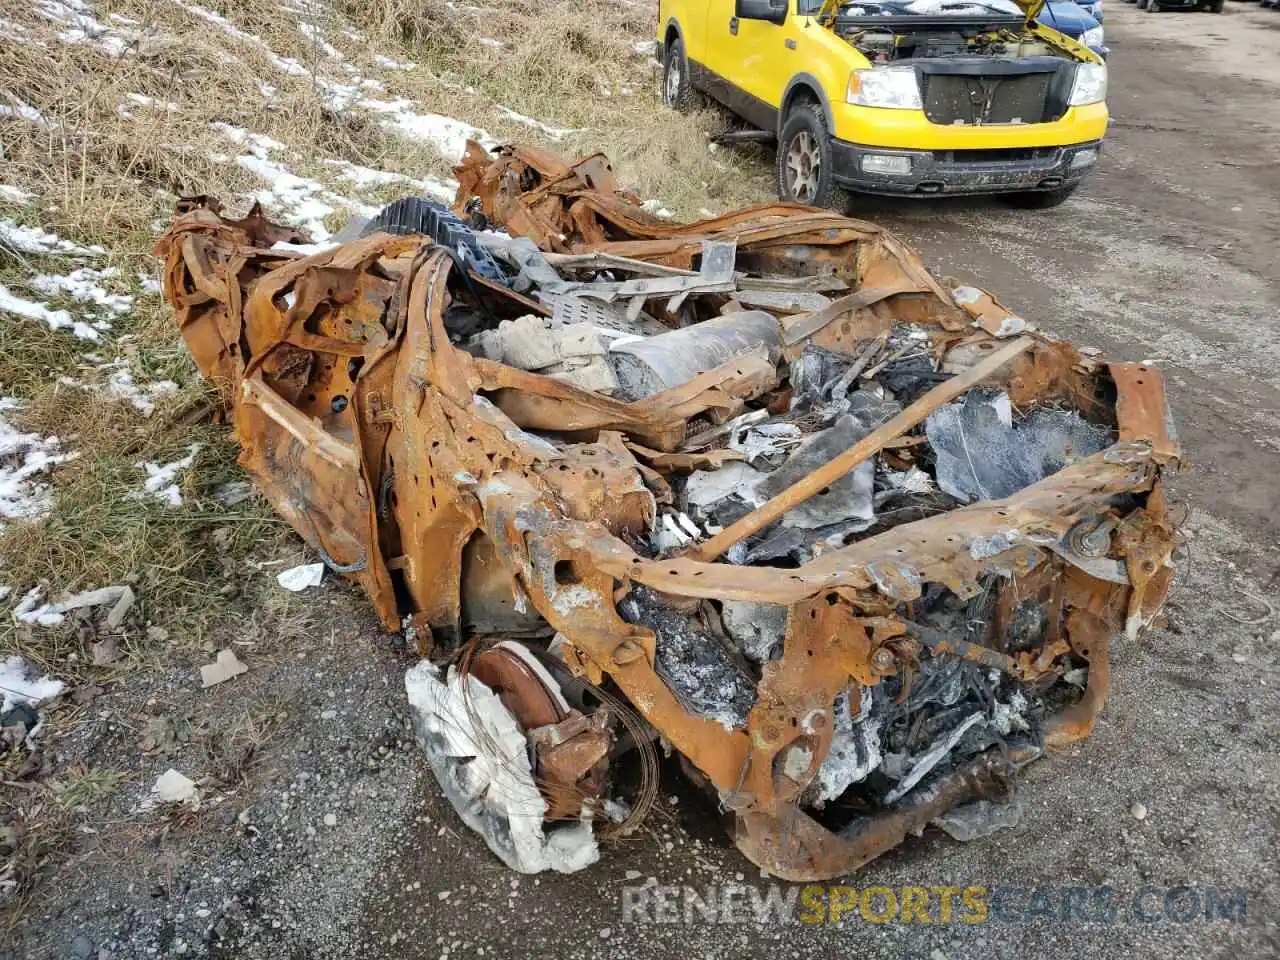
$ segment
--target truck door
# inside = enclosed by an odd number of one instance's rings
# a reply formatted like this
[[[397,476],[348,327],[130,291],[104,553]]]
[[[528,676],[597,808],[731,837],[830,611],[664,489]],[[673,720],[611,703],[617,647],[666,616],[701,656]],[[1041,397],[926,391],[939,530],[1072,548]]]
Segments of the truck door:
[[[706,33],[709,9],[720,0],[675,0],[663,5],[670,9],[670,14],[683,28],[683,38],[686,56],[691,61],[707,66],[708,46],[708,38]]]
[[[712,0],[712,10],[719,10],[722,4],[728,14],[727,38],[722,45],[725,55],[724,77],[734,89],[732,93],[739,100],[731,105],[738,113],[756,125],[770,130],[776,123],[782,95],[788,81],[800,69],[796,39],[795,0]],[[713,35],[720,26],[712,12],[707,23],[709,35]]]

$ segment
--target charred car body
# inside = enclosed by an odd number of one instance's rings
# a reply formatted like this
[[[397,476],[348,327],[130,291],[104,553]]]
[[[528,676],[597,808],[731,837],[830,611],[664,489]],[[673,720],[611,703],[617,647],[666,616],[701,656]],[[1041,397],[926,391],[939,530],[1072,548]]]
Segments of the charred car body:
[[[272,246],[299,237],[260,216],[229,220],[202,200],[180,215],[161,242],[167,298],[200,369],[223,390],[248,469],[280,512],[333,568],[360,583],[387,627],[412,632],[426,658],[406,677],[419,737],[446,792],[466,821],[516,870],[576,869],[596,858],[596,838],[635,826],[654,797],[658,748],[676,750],[690,775],[720,801],[740,850],[775,876],[800,880],[846,874],[932,823],[974,816],[974,802],[1001,798],[1021,765],[1088,734],[1107,696],[1109,643],[1145,628],[1162,608],[1174,541],[1160,474],[1179,458],[1158,370],[1104,362],[1041,334],[979,289],[938,282],[906,246],[873,225],[793,204],[769,204],[682,226],[655,219],[618,188],[603,156],[568,164],[538,150],[471,146],[461,167],[457,210],[478,232],[441,210],[402,207],[372,224],[373,233],[306,258]]]

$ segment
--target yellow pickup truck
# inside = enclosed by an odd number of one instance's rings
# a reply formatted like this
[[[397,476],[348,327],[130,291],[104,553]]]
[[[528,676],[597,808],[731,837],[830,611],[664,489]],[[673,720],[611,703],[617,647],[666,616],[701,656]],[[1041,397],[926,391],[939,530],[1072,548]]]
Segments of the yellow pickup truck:
[[[659,0],[658,38],[663,59],[663,98],[673,109],[688,110],[697,92],[710,96],[751,125],[744,138],[777,140],[776,185],[780,198],[817,206],[836,206],[843,190],[889,195],[1000,194],[1016,205],[1043,209],[1061,204],[1095,167],[1108,121],[1106,64],[1087,47],[1034,21],[1042,0]]]

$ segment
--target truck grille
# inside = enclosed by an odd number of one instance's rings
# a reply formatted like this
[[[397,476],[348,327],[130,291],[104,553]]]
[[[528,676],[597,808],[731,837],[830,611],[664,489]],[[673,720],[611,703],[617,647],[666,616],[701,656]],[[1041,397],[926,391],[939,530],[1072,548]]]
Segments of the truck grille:
[[[1059,119],[1048,115],[1049,94],[1054,75],[1045,71],[1001,76],[976,75],[922,74],[920,78],[924,111],[928,119],[935,124],[984,124],[1037,123]]]

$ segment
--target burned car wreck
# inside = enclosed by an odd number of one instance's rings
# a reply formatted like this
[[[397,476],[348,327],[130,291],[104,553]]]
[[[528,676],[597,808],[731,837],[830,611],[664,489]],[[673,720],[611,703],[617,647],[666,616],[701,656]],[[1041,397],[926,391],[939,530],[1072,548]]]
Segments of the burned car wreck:
[[[655,799],[659,750],[675,751],[688,775],[716,797],[742,853],[772,874],[793,881],[845,875],[937,821],[956,835],[982,835],[999,817],[983,819],[1024,764],[1089,735],[1108,692],[1110,642],[1135,636],[1158,616],[1170,582],[1175,534],[1161,479],[1180,457],[1159,371],[1141,364],[1109,363],[1040,333],[981,290],[935,279],[912,251],[879,227],[813,208],[771,203],[683,226],[653,217],[617,185],[603,155],[569,164],[538,149],[469,145],[453,213],[414,197],[394,204],[345,243],[305,257],[276,243],[304,239],[260,214],[229,220],[208,200],[189,201],[160,243],[166,296],[201,371],[222,392],[248,469],[278,511],[333,569],[361,584],[387,628],[409,632],[425,658],[405,678],[418,736],[449,800],[507,864],[522,871],[578,869],[597,858],[597,839],[633,829]]]

